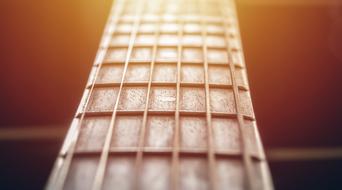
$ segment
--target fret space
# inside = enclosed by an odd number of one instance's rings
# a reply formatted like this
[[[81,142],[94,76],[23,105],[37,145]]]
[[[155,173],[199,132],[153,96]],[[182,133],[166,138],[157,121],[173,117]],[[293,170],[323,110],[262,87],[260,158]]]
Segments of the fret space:
[[[147,118],[146,133],[146,137],[143,148],[145,153],[172,153],[172,144],[176,122],[174,114],[170,114],[166,115],[156,112],[156,115],[152,114]],[[112,137],[110,153],[133,153],[138,151],[138,138],[142,125],[143,112],[127,115],[119,115],[117,116]],[[181,115],[180,120],[180,152],[186,154],[204,154],[208,151],[207,142],[207,132],[205,114],[201,117],[194,115]],[[79,140],[78,140],[75,154],[100,154],[101,150],[104,145],[104,140],[110,124],[111,116],[88,116],[84,119],[84,123],[81,127]],[[241,154],[241,148],[238,122],[237,118],[213,117],[212,122],[212,127],[214,139],[214,150],[217,155],[237,156]],[[256,158],[262,159],[257,150],[256,127],[255,122],[248,120],[244,120],[248,125],[245,126],[245,133],[249,139],[248,143],[251,147],[251,151]]]
[[[170,178],[172,174],[172,161],[170,157],[166,155],[146,155],[139,171],[141,172],[142,176],[139,180],[139,186],[144,189],[156,188],[167,189],[170,187]],[[110,189],[114,187],[120,189],[132,189],[134,184],[132,184],[130,180],[127,180],[136,174],[135,161],[135,154],[121,154],[114,156],[109,154],[104,180],[103,189]],[[184,155],[180,155],[180,169],[178,174],[180,177],[179,186],[183,189],[202,189],[203,187],[208,188],[209,173],[208,172],[207,158],[204,156]],[[87,189],[95,177],[99,157],[92,156],[90,157],[76,157],[71,163],[71,169],[66,182],[65,187],[67,189]],[[242,161],[235,159],[227,159],[222,157],[218,157],[216,167],[219,186],[223,189],[226,187],[234,187],[234,189],[243,189],[244,175],[244,167]],[[253,161],[252,166],[256,176],[262,176],[262,163]],[[260,189],[262,182],[261,177],[257,177],[256,180]],[[82,176],[83,180],[78,182],[76,179]],[[225,171],[231,171],[230,175]],[[85,167],[87,170],[83,171]]]
[[[150,101],[149,110],[162,111],[171,111],[175,110],[176,106],[176,88],[174,87],[163,87],[155,86],[157,87],[152,87],[151,90]]]

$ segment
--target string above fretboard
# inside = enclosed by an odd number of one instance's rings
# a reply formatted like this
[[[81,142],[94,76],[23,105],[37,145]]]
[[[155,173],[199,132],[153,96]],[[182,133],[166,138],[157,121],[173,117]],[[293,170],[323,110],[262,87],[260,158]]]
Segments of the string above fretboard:
[[[218,0],[146,0],[132,1],[118,0],[114,2],[84,94],[47,185],[47,189],[194,189],[272,189],[272,186],[252,107],[234,3],[230,1]]]

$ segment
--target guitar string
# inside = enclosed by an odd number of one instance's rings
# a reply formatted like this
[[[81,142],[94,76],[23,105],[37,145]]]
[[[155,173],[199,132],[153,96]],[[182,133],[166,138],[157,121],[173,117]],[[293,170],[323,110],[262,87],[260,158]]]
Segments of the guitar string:
[[[138,2],[140,3],[136,5],[136,12],[133,26],[133,30],[131,34],[125,61],[125,64],[123,72],[119,89],[117,96],[109,127],[105,140],[105,143],[100,157],[100,161],[98,166],[96,172],[94,180],[92,187],[92,190],[99,190],[101,189],[103,184],[106,167],[107,164],[110,147],[112,137],[115,125],[116,118],[116,114],[119,104],[119,102],[121,98],[121,94],[125,80],[125,78],[130,60],[131,55],[136,37],[138,28],[140,24],[141,20],[141,16],[145,3],[146,5],[145,0],[141,1]]]
[[[181,13],[184,11],[182,10],[178,13],[177,20],[178,27],[177,35],[178,39],[177,48],[177,68],[176,89],[176,100],[175,121],[175,125],[173,141],[172,153],[172,157],[171,188],[175,190],[179,189],[179,160],[180,138],[180,133],[179,135],[180,127],[180,115],[179,111],[180,103],[180,92],[181,74],[180,76],[181,68],[182,53],[183,49],[181,43],[182,43],[183,31],[184,26],[183,25],[183,21],[179,18],[181,18]]]
[[[117,23],[118,19],[118,15],[122,12],[122,0],[118,0],[120,1],[116,1],[116,5],[112,7],[111,11],[110,16],[107,20],[106,28],[103,33],[103,37],[100,43],[100,47],[97,56],[99,56],[95,59],[95,63],[99,60],[99,65],[98,65],[95,73],[95,77],[92,77],[91,88],[86,95],[85,101],[81,109],[82,113],[81,117],[76,125],[74,129],[75,131],[70,130],[68,133],[72,134],[69,139],[66,139],[64,144],[68,145],[68,147],[63,146],[60,154],[59,158],[65,155],[67,156],[65,158],[61,158],[60,162],[56,161],[56,165],[55,165],[51,180],[50,179],[47,185],[47,189],[63,189],[65,182],[75,150],[77,141],[79,134],[81,126],[85,116],[85,112],[88,108],[91,95],[93,91],[97,77],[103,61],[102,62],[103,56],[100,55],[105,55],[107,48],[105,44],[106,39],[109,26],[110,26],[112,21],[112,17],[114,18],[113,23]],[[100,60],[97,59],[100,57]],[[116,26],[116,24],[113,25]]]
[[[213,138],[212,125],[210,96],[209,84],[208,73],[208,62],[207,41],[207,33],[206,22],[204,18],[206,13],[205,14],[205,9],[204,7],[206,2],[202,0],[198,3],[200,3],[201,27],[201,32],[203,47],[202,47],[204,63],[205,81],[205,95],[206,101],[205,99],[206,105],[206,118],[207,124],[206,122],[207,129],[208,157],[209,171],[210,175],[209,176],[211,187],[211,189],[215,190],[218,188],[217,183],[216,159],[215,156],[213,146]]]
[[[229,35],[227,32],[227,28],[228,30],[229,26],[227,22],[227,18],[224,19],[225,31],[224,29],[226,38],[225,42],[227,46],[227,50],[229,62],[229,68],[231,73],[231,77],[233,86],[233,90],[235,102],[235,108],[237,115],[239,129],[240,139],[242,157],[244,165],[245,175],[245,181],[244,183],[245,189],[251,190],[254,189],[254,184],[256,184],[254,180],[252,168],[252,160],[250,156],[249,149],[247,142],[246,135],[244,128],[246,127],[244,124],[244,119],[241,111],[241,107],[240,103],[241,99],[239,92],[239,90],[236,79],[235,66],[232,57],[231,52],[235,50],[230,47],[229,39]],[[224,3],[221,1],[221,9],[220,11],[223,18],[227,15],[224,14],[227,10],[229,13],[229,7]],[[227,17],[232,16],[228,14]],[[230,7],[233,9],[236,7]]]
[[[141,126],[138,142],[138,148],[136,156],[135,167],[136,165],[136,170],[134,178],[134,189],[139,189],[139,177],[142,172],[142,164],[144,147],[146,134],[146,127],[147,123],[149,106],[150,102],[152,79],[153,79],[154,69],[157,51],[160,32],[160,26],[161,16],[159,16],[158,23],[157,27],[153,33],[154,41],[154,43],[152,49],[152,53],[151,57],[150,68],[149,77],[145,102],[145,107],[143,112],[143,116],[142,127]]]

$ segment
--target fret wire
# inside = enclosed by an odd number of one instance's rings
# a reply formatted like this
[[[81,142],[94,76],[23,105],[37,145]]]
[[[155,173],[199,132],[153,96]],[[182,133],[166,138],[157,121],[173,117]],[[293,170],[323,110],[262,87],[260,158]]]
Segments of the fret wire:
[[[173,147],[161,148],[148,147],[144,147],[143,153],[146,154],[152,155],[153,154],[167,154],[171,156],[173,151]],[[138,147],[116,147],[110,149],[109,155],[115,155],[132,153],[133,155],[136,154],[137,150]],[[240,151],[234,150],[219,150],[214,153],[216,156],[227,157],[233,157],[241,159],[242,155]],[[203,148],[199,149],[184,148],[180,148],[178,153],[181,154],[203,155],[207,156],[207,150]],[[74,157],[78,156],[80,157],[90,155],[101,155],[102,150],[92,150],[90,151],[84,150],[80,151],[76,151],[74,154]],[[254,161],[265,161],[265,158],[260,156],[256,154],[251,154],[251,159]]]
[[[200,9],[201,17],[200,21],[201,25],[201,34],[203,42],[203,56],[204,62],[203,67],[204,65],[205,79],[205,84],[206,112],[207,130],[208,156],[209,168],[211,189],[215,190],[218,189],[217,181],[216,160],[214,151],[213,138],[212,125],[211,118],[210,97],[209,84],[208,73],[207,42],[207,35],[206,20],[204,20],[205,10],[204,6],[206,1],[202,0],[198,3],[200,4]]]
[[[195,61],[182,60],[182,64],[191,65],[203,65],[203,62],[194,60]],[[108,65],[113,65],[124,64],[123,62],[117,61],[105,61],[102,64],[103,66]],[[228,66],[228,63],[222,63],[212,62],[209,60],[208,59],[208,64],[212,66]],[[177,64],[177,61],[161,60],[156,59],[155,63],[164,63],[173,64]],[[142,60],[131,60],[131,63],[139,64],[143,64],[150,63],[150,60],[146,61]],[[199,46],[194,46],[186,45],[182,45],[183,48],[202,48]],[[160,48],[166,48],[168,47],[173,48],[177,48],[177,46],[171,46],[159,45]],[[234,67],[242,69],[246,68],[245,67],[241,65],[234,65]],[[222,49],[226,50],[226,48],[220,48],[212,47],[212,49],[218,49],[218,50]],[[148,48],[151,46],[147,46],[144,48]]]
[[[79,135],[80,128],[84,119],[85,115],[85,111],[84,111],[75,128],[73,134],[70,138],[65,140],[65,144],[69,144],[67,151],[66,149],[67,155],[64,159],[60,159],[62,163],[58,162],[54,165],[53,173],[49,179],[46,189],[63,189],[68,172],[70,168],[71,161],[73,157],[75,151],[76,145]],[[85,100],[85,102],[80,102],[83,103],[82,110],[86,110],[88,108],[89,104],[90,97],[94,88],[95,82],[101,68],[104,56],[106,53],[108,45],[104,43],[108,34],[106,34],[109,27],[113,22],[114,30],[118,21],[118,16],[122,11],[123,0],[118,0],[111,10],[110,16],[107,20],[106,28],[103,33],[103,36],[100,43],[100,47],[97,53],[97,56],[101,54],[101,51],[103,54],[98,61],[98,57],[96,57],[94,66],[100,60],[100,63],[96,69],[95,75],[92,79],[92,86],[89,91]],[[61,152],[58,157],[60,158],[64,148],[63,146]],[[114,14],[114,21],[111,20]],[[72,133],[71,129],[68,133]],[[67,143],[68,140],[71,143]]]
[[[229,35],[226,30],[229,26],[226,19],[224,19],[224,24],[226,29],[225,30],[224,29],[226,38],[225,42],[227,46],[228,57],[229,61],[229,67],[231,74],[233,89],[234,95],[235,105],[238,121],[240,138],[242,157],[245,167],[245,188],[250,190],[254,188],[255,180],[253,176],[252,166],[252,162],[251,158],[247,144],[246,135],[244,131],[244,119],[240,109],[241,108],[240,104],[240,100],[239,91],[237,83],[235,76],[235,69],[233,61],[231,55],[232,48],[230,47],[229,40]],[[220,11],[222,16],[225,16],[223,8],[227,8],[225,3],[223,6],[221,0],[221,7]],[[237,7],[231,7],[235,9]]]
[[[141,16],[143,9],[143,5],[145,5],[145,0],[143,1],[139,1],[140,3],[137,7],[136,16],[134,20],[134,25],[133,30],[131,34],[128,48],[125,61],[125,64],[121,80],[121,82],[117,96],[113,112],[111,119],[109,128],[106,136],[105,141],[97,170],[95,175],[94,182],[92,188],[92,190],[100,190],[102,187],[108,158],[110,147],[110,145],[114,129],[116,118],[116,114],[120,99],[121,94],[127,71],[131,54],[133,49],[133,45],[135,41],[137,32],[141,21]]]
[[[94,88],[109,87],[119,87],[121,83],[119,82],[116,82],[112,83],[96,83],[94,87]],[[233,86],[230,84],[214,83],[210,83],[209,86],[210,87],[214,88],[227,89],[233,89]],[[193,82],[182,82],[181,81],[180,86],[185,87],[204,87],[205,85],[205,83],[200,83],[202,82],[197,83]],[[151,85],[154,86],[171,86],[169,87],[177,86],[177,82],[152,82]],[[148,86],[148,81],[144,81],[142,82],[128,82],[124,83],[124,86],[140,86],[145,87],[143,86]],[[248,88],[245,86],[238,85],[238,89],[244,91],[248,91]],[[86,88],[88,89],[92,87],[93,86],[87,86]]]
[[[180,103],[180,92],[181,74],[180,76],[182,61],[182,53],[183,49],[181,40],[183,35],[183,31],[184,25],[183,27],[183,22],[180,18],[182,17],[180,16],[177,17],[177,22],[179,27],[177,33],[178,40],[177,49],[178,56],[177,59],[177,69],[176,90],[176,101],[175,120],[175,124],[173,140],[172,155],[172,160],[171,185],[171,189],[175,190],[179,189],[179,160],[180,140],[180,123],[179,119],[180,115],[179,111]],[[181,9],[178,15],[182,15],[180,14],[184,12]]]
[[[155,63],[158,45],[158,43],[160,32],[160,25],[161,17],[159,17],[159,22],[157,27],[155,31],[154,32],[154,41],[150,66],[149,80],[148,83],[146,96],[145,107],[143,113],[143,117],[142,126],[140,130],[139,138],[136,157],[136,164],[135,162],[136,168],[136,172],[134,178],[134,189],[139,189],[139,175],[143,172],[141,172],[143,156],[146,132],[146,128],[148,116],[149,105],[151,89],[152,84],[154,67]]]
[[[204,111],[192,111],[184,110],[180,110],[178,111],[181,116],[206,116],[206,112]],[[149,109],[148,114],[156,116],[169,115],[169,116],[174,115],[176,111],[155,110],[150,110]],[[233,113],[219,112],[211,112],[212,117],[221,118],[223,117],[228,118],[236,118],[237,120],[237,114]],[[117,110],[116,114],[119,115],[135,115],[133,114],[143,115],[144,111],[145,110],[128,110],[130,111],[124,110]],[[100,112],[85,112],[86,116],[92,117],[93,116],[111,116],[113,112],[107,111],[104,111]],[[256,121],[253,117],[242,114],[243,118],[250,121]],[[81,117],[83,113],[80,113],[82,114],[76,115],[76,119]]]

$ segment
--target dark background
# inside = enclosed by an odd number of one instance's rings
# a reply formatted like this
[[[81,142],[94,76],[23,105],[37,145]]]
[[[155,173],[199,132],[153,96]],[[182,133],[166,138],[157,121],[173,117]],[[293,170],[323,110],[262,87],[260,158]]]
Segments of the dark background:
[[[254,106],[263,142],[267,151],[278,148],[309,148],[342,147],[342,87],[342,6],[327,3],[317,4],[296,4],[286,3],[279,5],[275,3],[269,4],[247,3],[243,1],[237,4],[240,24]],[[9,129],[39,127],[68,127],[81,97],[101,36],[110,6],[110,1],[75,0],[71,1],[63,0],[0,0],[0,58],[1,62],[0,73],[0,129]],[[0,138],[0,189],[42,189],[46,181],[62,142],[62,138],[48,138],[40,140],[6,140]],[[342,160],[338,158],[319,160],[294,160],[288,161],[270,160],[270,166],[276,189],[292,190],[299,189],[342,189]]]

